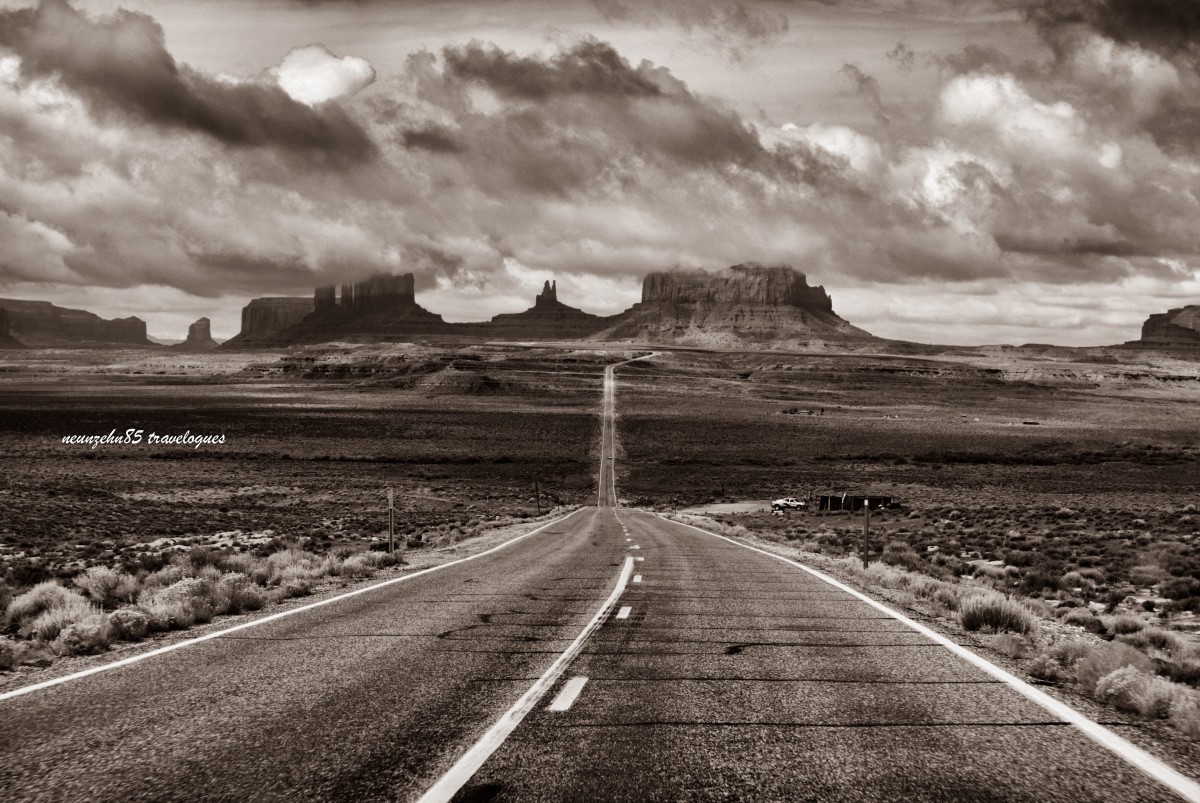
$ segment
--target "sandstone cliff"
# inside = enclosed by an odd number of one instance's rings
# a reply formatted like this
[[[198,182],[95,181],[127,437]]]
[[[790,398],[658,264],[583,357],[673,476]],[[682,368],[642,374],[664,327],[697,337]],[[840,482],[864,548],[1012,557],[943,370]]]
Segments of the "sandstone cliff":
[[[202,317],[189,326],[188,333],[186,340],[171,347],[176,350],[194,352],[209,351],[218,347],[219,343],[211,337],[211,321],[206,317]]]
[[[107,320],[87,311],[60,307],[49,302],[6,299],[0,299],[0,307],[6,309],[9,334],[28,347],[71,347],[103,348],[127,346],[154,346],[147,338],[145,322],[135,317]]]
[[[432,335],[453,333],[453,325],[445,322],[442,317],[423,308],[415,301],[415,276],[411,273],[397,275],[377,274],[359,283],[342,285],[340,298],[336,297],[334,286],[317,287],[309,307],[314,312],[278,333],[277,337],[292,343],[320,342],[348,338],[368,337],[386,339],[402,338],[413,335]]]
[[[1200,350],[1200,305],[1190,305],[1180,308],[1172,309],[1167,312],[1150,315],[1143,325],[1140,340],[1125,344],[1134,347],[1176,350]]]
[[[675,342],[706,346],[769,345],[796,345],[826,340],[867,339],[873,336],[845,321],[833,312],[831,299],[822,287],[809,287],[805,275],[788,266],[767,266],[747,262],[720,272],[682,271],[650,273],[643,282],[642,301],[617,318],[617,324],[599,334],[597,339],[622,339],[652,342]]]
[[[8,313],[3,307],[0,307],[0,349],[17,349],[26,347],[22,343],[12,336],[9,330]]]
[[[280,340],[277,336],[285,330],[297,324],[314,310],[314,299],[302,297],[265,297],[254,299],[242,309],[241,330],[239,334],[224,343],[226,347],[246,346],[251,347],[286,344],[286,339]]]

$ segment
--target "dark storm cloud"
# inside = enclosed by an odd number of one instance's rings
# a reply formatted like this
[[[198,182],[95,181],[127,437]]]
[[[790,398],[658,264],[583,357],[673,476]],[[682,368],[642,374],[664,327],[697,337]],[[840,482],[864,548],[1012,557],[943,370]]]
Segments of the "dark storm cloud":
[[[707,28],[731,38],[755,41],[765,40],[786,33],[789,27],[787,16],[777,9],[766,7],[762,3],[742,2],[735,0],[590,0],[605,18],[615,20],[631,20],[643,22],[657,22],[670,21],[687,28]]]
[[[487,117],[487,121],[473,135],[489,162],[516,164],[517,181],[542,190],[581,185],[619,169],[633,159],[669,160],[679,167],[720,169],[738,166],[777,176],[795,171],[790,159],[765,149],[755,131],[736,113],[697,96],[665,70],[645,62],[635,68],[609,44],[587,38],[551,56],[524,56],[479,43],[443,50],[444,78],[455,92],[467,85],[484,86],[512,104]]]
[[[401,140],[406,148],[427,150],[436,153],[456,153],[463,150],[463,146],[449,129],[435,125],[428,125],[423,127],[401,131]]]
[[[243,147],[273,146],[339,164],[374,158],[376,150],[367,132],[334,103],[313,108],[297,102],[275,85],[222,83],[176,62],[166,49],[162,29],[150,16],[122,10],[109,17],[88,18],[64,0],[42,0],[36,8],[0,12],[0,45],[20,55],[22,74],[27,77],[53,76],[84,98],[96,115],[126,114],[149,124],[198,131],[229,145]]]
[[[854,85],[858,93],[864,100],[878,123],[883,126],[887,126],[890,122],[890,115],[883,101],[878,80],[865,72],[856,65],[848,63],[841,68],[841,74],[847,77]]]
[[[1165,54],[1184,54],[1193,59],[1200,57],[1200,4],[1190,0],[1031,0],[1025,5],[1029,17],[1046,31],[1055,35],[1062,29],[1081,24],[1110,39],[1125,44],[1131,44]]]
[[[499,94],[530,100],[542,100],[555,95],[588,95],[634,97],[651,97],[663,95],[662,89],[643,72],[632,68],[609,44],[589,38],[550,58],[524,57],[476,41],[459,48],[448,48],[443,51],[446,72],[450,77],[484,84]]]

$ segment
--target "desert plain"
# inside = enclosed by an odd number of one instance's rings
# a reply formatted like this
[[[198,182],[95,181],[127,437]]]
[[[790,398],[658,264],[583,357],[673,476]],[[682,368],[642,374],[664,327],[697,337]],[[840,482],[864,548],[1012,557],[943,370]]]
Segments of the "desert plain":
[[[616,370],[616,487],[622,506],[654,511],[803,559],[913,615],[951,631],[1024,675],[1082,705],[1113,704],[1185,767],[1196,761],[1190,740],[1200,734],[1195,708],[1178,703],[1097,695],[1097,675],[1131,666],[1190,696],[1200,683],[1200,437],[1193,413],[1200,394],[1200,363],[1144,351],[995,348],[937,350],[920,355],[868,351],[757,352],[635,345],[555,344],[336,343],[259,352],[8,351],[0,361],[0,566],[5,604],[48,582],[83,590],[89,601],[108,610],[132,603],[139,590],[115,591],[115,576],[141,587],[141,600],[190,579],[199,584],[232,574],[257,580],[253,604],[228,603],[228,594],[201,614],[151,613],[95,643],[63,621],[39,642],[32,619],[9,616],[7,688],[41,678],[57,661],[101,661],[122,640],[171,639],[169,631],[322,591],[322,572],[360,583],[373,570],[401,571],[435,552],[470,545],[496,529],[596,503],[604,366],[637,357]],[[73,435],[223,435],[224,443],[198,446],[114,443],[92,446],[62,440]],[[819,495],[875,494],[893,497],[894,505],[864,514],[815,510]],[[972,595],[998,594],[1017,602],[1015,618],[967,622]],[[389,536],[386,490],[395,491],[395,532],[401,551],[384,562]],[[809,499],[811,508],[772,514],[769,501],[783,495]]]

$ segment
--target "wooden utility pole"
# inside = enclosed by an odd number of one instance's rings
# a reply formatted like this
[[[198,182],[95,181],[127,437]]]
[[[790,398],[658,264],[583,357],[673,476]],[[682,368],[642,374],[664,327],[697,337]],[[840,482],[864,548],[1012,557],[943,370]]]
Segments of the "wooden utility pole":
[[[395,552],[394,521],[394,490],[388,487],[387,492],[389,516],[389,553]]]

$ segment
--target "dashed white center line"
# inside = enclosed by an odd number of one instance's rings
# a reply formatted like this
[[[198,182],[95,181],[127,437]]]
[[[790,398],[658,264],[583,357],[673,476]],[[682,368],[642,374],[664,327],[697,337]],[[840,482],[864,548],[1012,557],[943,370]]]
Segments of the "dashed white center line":
[[[642,581],[642,576],[639,574],[634,576],[632,582],[635,583],[641,583]]]
[[[637,561],[644,561],[644,557],[635,557],[634,560]]]
[[[616,619],[627,619],[630,614],[632,609],[631,606],[622,606],[616,615]]]
[[[587,676],[577,676],[572,678],[566,683],[552,702],[547,708],[548,711],[557,712],[563,712],[569,710],[581,692],[588,680]]]
[[[624,539],[628,542],[629,542],[633,539],[629,538]]]
[[[640,546],[639,545],[634,545],[629,548],[632,549],[636,550],[640,549]]]

